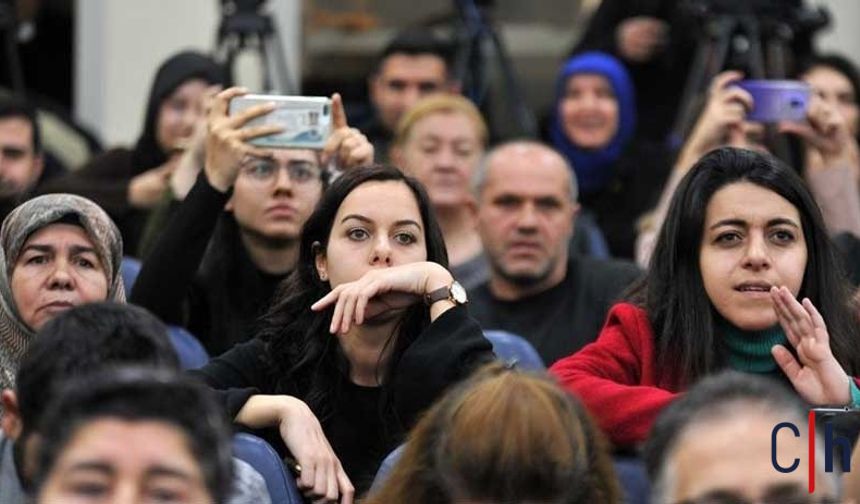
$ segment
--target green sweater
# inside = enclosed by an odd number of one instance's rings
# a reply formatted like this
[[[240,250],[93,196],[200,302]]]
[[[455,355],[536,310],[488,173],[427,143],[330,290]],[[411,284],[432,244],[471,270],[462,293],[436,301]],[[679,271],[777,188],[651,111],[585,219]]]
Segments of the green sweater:
[[[717,332],[725,344],[728,351],[728,363],[730,368],[740,371],[763,375],[768,375],[785,379],[784,375],[771,353],[771,348],[778,344],[788,346],[787,338],[780,325],[761,331],[742,331],[723,320],[717,320]],[[860,408],[860,389],[853,378],[850,382],[850,390],[852,401],[851,408]]]

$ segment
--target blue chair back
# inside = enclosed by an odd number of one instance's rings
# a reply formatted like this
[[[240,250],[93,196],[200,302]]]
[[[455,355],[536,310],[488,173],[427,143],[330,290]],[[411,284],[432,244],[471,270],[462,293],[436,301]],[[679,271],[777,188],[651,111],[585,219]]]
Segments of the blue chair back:
[[[190,369],[196,369],[201,367],[209,361],[210,357],[208,353],[198,339],[181,327],[180,326],[168,326],[168,334],[172,344],[179,358],[181,368],[185,370]]]
[[[484,330],[485,337],[492,343],[494,352],[498,358],[510,364],[514,364],[518,367],[525,370],[539,371],[547,369],[545,364],[540,356],[531,344],[522,337],[506,331],[498,330]]]
[[[266,441],[256,436],[245,433],[239,433],[233,436],[233,450],[234,456],[249,464],[263,476],[273,504],[304,504],[304,501],[298,489],[295,479],[287,471],[279,455]]]
[[[126,256],[122,258],[121,265],[121,275],[125,291],[127,296],[131,293],[133,286],[142,266],[141,262],[137,259]]]
[[[623,493],[625,504],[649,504],[650,500],[650,482],[643,461],[637,457],[625,456],[615,456],[613,459],[613,465]]]

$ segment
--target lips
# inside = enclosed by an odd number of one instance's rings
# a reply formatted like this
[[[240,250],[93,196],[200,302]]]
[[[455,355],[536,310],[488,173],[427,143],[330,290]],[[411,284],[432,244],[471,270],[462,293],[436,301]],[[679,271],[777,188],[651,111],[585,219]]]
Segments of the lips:
[[[739,292],[743,293],[756,294],[769,294],[772,284],[765,282],[745,282],[735,286],[734,289]]]
[[[516,254],[521,253],[532,254],[540,252],[542,248],[539,242],[527,241],[518,241],[516,242],[512,242],[508,247],[508,251]]]
[[[265,214],[277,217],[290,217],[294,216],[298,212],[294,206],[286,204],[278,204],[270,207],[266,209]]]
[[[66,310],[74,307],[76,305],[70,301],[61,300],[57,300],[41,305],[40,310],[44,311],[53,312]]]

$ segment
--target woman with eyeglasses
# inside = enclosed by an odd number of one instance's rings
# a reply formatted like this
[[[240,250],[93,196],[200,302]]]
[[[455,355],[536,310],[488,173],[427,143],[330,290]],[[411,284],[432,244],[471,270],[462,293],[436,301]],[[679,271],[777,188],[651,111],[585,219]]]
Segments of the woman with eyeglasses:
[[[300,149],[259,149],[246,141],[277,131],[271,127],[244,127],[249,120],[272,111],[266,106],[254,107],[234,116],[227,116],[229,100],[246,93],[240,88],[230,88],[216,95],[209,113],[204,168],[193,187],[177,209],[147,258],[132,291],[131,301],[149,309],[167,323],[184,327],[200,339],[211,355],[219,354],[251,336],[253,323],[270,302],[277,284],[293,270],[298,254],[298,238],[303,225],[318,201],[327,183],[324,166],[332,157],[339,168],[349,168],[370,163],[373,158],[373,147],[357,129],[349,128],[339,95],[332,97],[334,129],[323,151]]]

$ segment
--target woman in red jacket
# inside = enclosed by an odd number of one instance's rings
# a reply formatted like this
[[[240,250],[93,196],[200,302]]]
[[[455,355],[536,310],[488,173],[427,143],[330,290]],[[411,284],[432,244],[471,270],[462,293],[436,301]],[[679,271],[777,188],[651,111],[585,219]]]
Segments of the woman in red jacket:
[[[860,332],[852,316],[850,292],[813,197],[795,172],[771,156],[742,149],[722,148],[705,155],[689,172],[676,191],[644,281],[632,290],[629,302],[615,305],[597,341],[555,364],[550,370],[566,388],[580,397],[616,446],[630,447],[644,440],[661,409],[702,376],[727,368],[773,376],[790,383],[802,398],[812,405],[860,405],[860,390],[851,378],[860,372]]]

